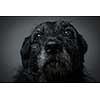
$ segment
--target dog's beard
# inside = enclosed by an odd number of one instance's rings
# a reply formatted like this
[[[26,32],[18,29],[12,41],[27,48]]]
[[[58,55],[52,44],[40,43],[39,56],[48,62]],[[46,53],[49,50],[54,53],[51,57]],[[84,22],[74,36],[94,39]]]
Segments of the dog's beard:
[[[51,61],[47,63],[46,63],[43,68],[43,71],[45,75],[47,80],[50,81],[60,81],[58,80],[62,81],[60,80],[65,80],[65,79],[67,75],[67,68],[64,66],[66,66],[65,63],[63,63],[59,61]]]
[[[59,82],[63,81],[67,81],[66,80],[68,76],[70,72],[71,73],[72,70],[71,61],[70,55],[64,50],[62,53],[53,55],[51,56],[44,54],[45,56],[44,57],[45,59],[40,58],[42,59],[38,60],[43,62],[40,68],[41,71],[46,81],[47,79],[48,83],[49,81],[52,82],[50,81],[56,82],[61,81]],[[42,55],[43,57],[43,54]]]

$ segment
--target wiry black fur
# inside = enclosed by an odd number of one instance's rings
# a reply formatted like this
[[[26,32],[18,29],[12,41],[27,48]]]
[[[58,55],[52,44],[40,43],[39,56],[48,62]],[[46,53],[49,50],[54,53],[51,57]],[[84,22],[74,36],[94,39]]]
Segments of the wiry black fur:
[[[18,82],[91,82],[91,81],[85,73],[84,70],[84,64],[83,66],[84,60],[84,54],[86,53],[87,49],[87,44],[83,37],[77,31],[74,27],[74,26],[67,22],[63,21],[59,21],[55,22],[46,22],[39,25],[34,29],[31,35],[26,38],[25,39],[22,46],[21,50],[21,54],[23,67],[21,68],[16,76],[15,81]],[[56,47],[53,47],[53,52],[47,53],[47,51],[46,51],[48,48],[47,43],[50,41],[54,41],[52,42],[57,43]],[[50,47],[49,47],[50,49],[52,48]],[[55,61],[56,59],[57,61],[57,62]],[[57,66],[55,65],[58,64]],[[56,66],[57,68],[54,67]],[[65,50],[65,54],[64,52]],[[53,65],[53,69],[52,67]],[[55,49],[57,50],[54,50]],[[50,63],[47,63],[48,62]]]

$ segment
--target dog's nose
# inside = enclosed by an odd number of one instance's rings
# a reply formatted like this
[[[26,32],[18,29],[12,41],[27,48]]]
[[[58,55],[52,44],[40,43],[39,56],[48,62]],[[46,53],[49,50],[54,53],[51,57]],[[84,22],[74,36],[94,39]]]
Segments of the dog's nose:
[[[61,50],[61,46],[60,43],[59,43],[55,41],[51,41],[47,42],[47,43],[45,47],[46,52],[50,54],[54,54],[59,52]]]

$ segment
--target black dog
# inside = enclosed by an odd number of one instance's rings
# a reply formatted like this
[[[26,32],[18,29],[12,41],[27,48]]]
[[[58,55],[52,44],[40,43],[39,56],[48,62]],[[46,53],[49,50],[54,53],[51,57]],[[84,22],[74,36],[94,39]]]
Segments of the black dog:
[[[16,82],[89,82],[89,78],[85,75],[84,70],[84,64],[83,66],[84,58],[84,54],[86,53],[87,49],[87,44],[85,40],[83,38],[71,24],[67,22],[63,21],[59,21],[55,22],[46,22],[39,25],[35,28],[30,36],[26,38],[25,39],[21,49],[21,54],[23,67],[22,68],[19,72],[17,76]]]

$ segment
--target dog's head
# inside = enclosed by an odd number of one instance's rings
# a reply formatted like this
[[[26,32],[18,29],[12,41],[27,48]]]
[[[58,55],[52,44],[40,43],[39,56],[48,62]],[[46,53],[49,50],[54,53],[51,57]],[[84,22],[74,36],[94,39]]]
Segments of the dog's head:
[[[30,67],[34,72],[43,73],[45,80],[50,81],[63,81],[67,79],[71,74],[77,70],[82,70],[82,65],[84,61],[84,55],[87,50],[87,46],[86,42],[83,38],[74,27],[74,26],[69,23],[64,21],[59,21],[61,22],[46,22],[39,25],[35,28],[30,36],[26,38],[25,39],[23,44],[21,50],[22,63],[25,68]]]

